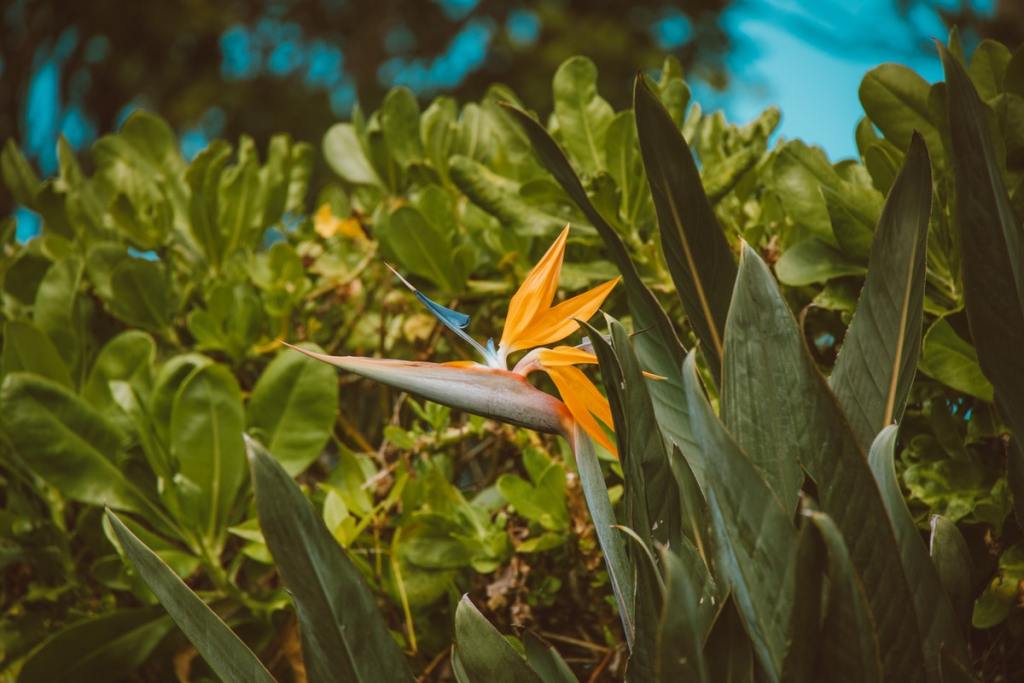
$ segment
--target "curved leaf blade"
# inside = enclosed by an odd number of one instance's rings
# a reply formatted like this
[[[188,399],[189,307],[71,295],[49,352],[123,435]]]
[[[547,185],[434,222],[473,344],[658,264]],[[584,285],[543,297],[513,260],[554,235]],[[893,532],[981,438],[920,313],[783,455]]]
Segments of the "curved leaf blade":
[[[668,266],[690,323],[704,347],[716,379],[720,376],[726,319],[737,270],[732,250],[706,196],[694,158],[680,130],[644,78],[640,76],[635,83],[634,104],[639,143],[657,214],[663,247]]]
[[[846,414],[862,448],[867,450],[880,430],[901,418],[915,373],[921,349],[928,223],[931,209],[931,169],[926,147],[920,135],[914,134],[904,164],[888,196],[872,243],[867,275],[854,316],[848,328],[829,383]]]
[[[160,601],[163,606],[218,676],[231,683],[246,681],[274,683],[274,679],[256,656],[201,599],[186,586],[182,581],[156,554],[142,543],[111,510],[107,510],[106,515],[125,553],[136,570]]]
[[[541,683],[541,679],[537,674],[499,632],[477,609],[465,594],[456,608],[455,621],[455,643],[452,654],[469,681],[492,681],[496,683]]]
[[[364,682],[409,681],[413,678],[403,654],[389,632],[378,610],[373,596],[360,573],[345,554],[303,493],[280,464],[255,440],[245,437],[251,467],[257,512],[262,532],[282,579],[291,593],[298,617],[305,661],[312,681]]]
[[[969,662],[967,648],[962,629],[957,628],[957,619],[932,560],[911,515],[901,492],[895,469],[895,452],[898,427],[891,425],[880,432],[871,447],[869,454],[869,463],[882,495],[883,502],[897,538],[901,560],[908,578],[912,578],[911,585],[920,632],[923,638],[928,667],[933,672],[939,670],[939,652],[945,650],[962,662]]]

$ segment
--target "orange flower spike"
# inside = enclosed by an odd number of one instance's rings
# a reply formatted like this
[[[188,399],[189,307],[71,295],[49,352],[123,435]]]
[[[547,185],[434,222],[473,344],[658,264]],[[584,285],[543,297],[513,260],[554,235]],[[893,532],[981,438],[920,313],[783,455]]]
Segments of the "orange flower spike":
[[[587,319],[594,315],[620,278],[616,278],[552,307],[551,303],[556,292],[569,229],[567,225],[546,253],[528,275],[510,302],[505,325],[499,346],[499,354],[503,359],[510,353],[560,340],[578,329],[577,319]]]

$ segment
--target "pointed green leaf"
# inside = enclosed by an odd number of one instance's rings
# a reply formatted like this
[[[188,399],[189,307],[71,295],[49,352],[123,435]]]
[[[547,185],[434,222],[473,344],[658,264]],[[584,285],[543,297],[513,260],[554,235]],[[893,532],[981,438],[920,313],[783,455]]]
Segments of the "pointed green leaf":
[[[239,386],[234,376],[224,365],[213,364],[197,369],[184,381],[176,393],[170,419],[170,450],[179,465],[179,473],[198,486],[202,494],[200,516],[197,528],[211,540],[219,538],[230,521],[229,516],[246,475],[245,455],[242,437],[244,417]]]
[[[820,534],[827,550],[829,578],[827,608],[819,637],[818,670],[814,680],[828,680],[840,683],[882,683],[883,673],[879,653],[879,640],[868,604],[842,535],[830,517],[820,512],[810,512],[807,516]],[[892,680],[892,671],[885,670],[886,680]]]
[[[614,528],[617,523],[601,468],[594,451],[593,443],[583,430],[576,425],[571,439],[582,489],[609,575],[628,646],[633,649],[636,631],[633,607],[635,591],[635,567],[628,555],[623,535]]]
[[[947,519],[938,515],[933,515],[930,522],[931,532],[929,544],[929,553],[946,596],[954,611],[956,623],[954,625],[961,637],[967,630],[970,623],[974,597],[972,563],[970,552],[965,540],[955,524]],[[965,661],[961,653],[951,648],[947,651],[963,665]]]
[[[200,598],[151,550],[142,543],[121,521],[114,513],[108,510],[106,514],[125,553],[138,573],[157,597],[170,615],[217,675],[229,683],[245,681],[274,683],[274,679],[256,656]]]
[[[14,200],[18,203],[32,208],[35,203],[35,198],[41,184],[38,177],[27,160],[22,153],[14,139],[7,139],[0,155],[0,175]]]
[[[50,683],[57,681],[118,680],[131,677],[173,627],[173,621],[157,607],[117,611],[80,620],[62,629],[49,638],[25,660],[17,677],[18,683]]]
[[[707,458],[713,458],[715,464],[696,474],[707,499],[717,542],[719,571],[731,586],[734,599],[753,643],[755,652],[770,680],[779,680],[786,647],[785,639],[793,601],[793,592],[791,559],[796,549],[797,533],[791,522],[791,512],[783,508],[755,465],[746,456],[712,411],[698,380],[695,352],[691,351],[684,365],[684,381],[694,432]]]
[[[914,603],[929,669],[934,672],[939,669],[939,651],[946,651],[962,662],[969,662],[967,646],[951,603],[946,597],[940,577],[929,556],[928,550],[915,524],[901,492],[895,469],[895,452],[898,427],[891,425],[881,431],[875,439],[869,454],[869,463],[882,495],[886,510],[897,538],[901,559],[913,593]]]
[[[959,336],[947,319],[943,318],[935,322],[925,336],[919,367],[922,371],[937,380],[956,390],[988,402],[993,402],[993,387],[982,371],[979,362],[976,347]]]
[[[806,523],[801,526],[794,562],[794,583],[795,587],[793,611],[790,621],[785,658],[783,663],[782,678],[783,683],[801,683],[814,680],[816,674],[820,650],[823,601],[823,590],[827,569],[827,555],[821,535],[813,524]]]
[[[549,644],[543,641],[539,637],[528,631],[523,638],[526,650],[527,662],[543,683],[577,683],[577,679],[569,667],[556,650]]]
[[[914,377],[921,346],[926,256],[926,243],[931,205],[931,171],[924,140],[916,134],[912,139],[903,167],[889,194],[872,244],[867,276],[852,321],[848,328],[829,382],[863,449],[867,449],[881,429],[901,419]]]
[[[306,497],[279,463],[257,442],[247,437],[246,443],[251,467],[256,507],[262,532],[283,581],[291,593],[298,617],[306,667],[312,681],[365,682],[412,681],[412,676],[403,654],[392,637],[360,572],[342,550]]]
[[[996,399],[1012,429],[1019,435],[1024,434],[1024,317],[1024,232],[1013,213],[988,126],[989,113],[960,63],[940,44],[939,49],[946,75],[947,101],[955,177],[957,220],[959,226],[966,309],[972,336],[982,369],[995,388]]]
[[[720,374],[726,317],[736,275],[736,264],[724,232],[716,219],[706,195],[692,153],[681,133],[656,95],[642,76],[637,79],[634,90],[634,105],[640,146],[657,213],[663,248],[668,266],[690,323],[703,345],[716,380]]]
[[[821,507],[842,531],[877,624],[885,674],[909,681],[919,680],[924,672],[923,654],[908,577],[904,573],[895,536],[866,457],[808,351],[798,325],[765,264],[748,246],[744,249],[730,315],[750,324],[735,326],[736,333],[760,341],[764,354],[762,363],[748,362],[748,370],[760,393],[758,399],[782,415],[800,415],[801,429],[778,435],[785,440],[760,446],[795,457],[815,483]]]
[[[455,643],[452,653],[453,659],[458,659],[460,668],[471,683],[487,681],[497,683],[541,683],[541,679],[522,656],[517,652],[501,634],[477,609],[469,599],[468,595],[464,595],[456,608],[455,621]]]
[[[662,553],[667,590],[658,628],[657,680],[666,683],[678,681],[693,681],[699,683],[706,683],[710,681],[708,669],[704,656],[705,629],[709,627],[702,615],[712,613],[704,603],[708,597],[702,589],[700,571],[704,570],[703,564],[694,553],[689,563],[679,557],[672,551],[665,549]]]

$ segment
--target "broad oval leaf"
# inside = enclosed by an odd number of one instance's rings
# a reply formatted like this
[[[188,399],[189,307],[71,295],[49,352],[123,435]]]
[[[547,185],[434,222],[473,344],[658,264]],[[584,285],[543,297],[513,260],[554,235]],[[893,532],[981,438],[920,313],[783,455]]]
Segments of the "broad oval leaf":
[[[359,185],[375,185],[380,183],[378,177],[366,155],[357,135],[355,127],[349,123],[338,123],[331,127],[324,136],[322,146],[323,155],[331,169],[348,182]]]
[[[245,451],[243,442],[244,418],[239,387],[233,374],[223,365],[211,364],[196,369],[182,384],[176,393],[170,418],[170,450],[178,465],[178,472],[198,487],[200,493],[197,525],[199,530],[211,540],[220,538],[229,521],[229,515],[246,475]]]
[[[2,361],[0,369],[4,375],[20,371],[26,371],[49,379],[67,388],[73,387],[70,373],[53,343],[45,333],[31,323],[11,320],[4,323]]]
[[[259,441],[268,445],[268,449],[282,464],[290,475],[294,476],[310,465],[319,455],[330,437],[338,406],[337,376],[330,366],[284,348],[266,368],[253,389],[247,409],[247,420],[249,431]],[[319,347],[310,344],[311,350],[320,351]]]

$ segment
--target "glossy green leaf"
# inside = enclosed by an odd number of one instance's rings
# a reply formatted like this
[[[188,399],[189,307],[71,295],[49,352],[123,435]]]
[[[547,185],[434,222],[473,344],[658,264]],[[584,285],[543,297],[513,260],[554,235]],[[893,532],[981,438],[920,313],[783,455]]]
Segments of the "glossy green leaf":
[[[457,666],[468,681],[473,683],[486,681],[496,683],[539,683],[543,680],[501,634],[477,609],[465,594],[459,602],[455,615],[455,642],[452,654],[453,660],[458,660]]]
[[[791,522],[791,511],[784,509],[755,465],[740,448],[714,414],[698,380],[695,352],[691,352],[684,364],[684,381],[694,432],[706,456],[714,458],[714,466],[694,471],[707,499],[716,539],[719,572],[732,588],[732,594],[754,646],[755,652],[770,680],[779,680],[786,647],[785,639],[793,601],[793,586],[790,578],[790,559],[797,545],[797,533]]]
[[[854,275],[863,275],[867,271],[863,264],[852,261],[835,248],[815,237],[812,237],[793,245],[784,252],[774,267],[780,282],[791,286],[801,286],[826,282],[835,278]]]
[[[743,254],[730,315],[751,324],[735,326],[736,333],[760,341],[764,361],[746,363],[754,386],[758,387],[760,401],[782,415],[800,415],[800,429],[786,433],[784,441],[760,445],[796,458],[815,484],[822,511],[829,515],[841,530],[875,618],[886,675],[917,681],[924,671],[923,656],[911,590],[900,559],[898,545],[866,457],[805,346],[801,331],[768,269],[748,246]]]
[[[311,681],[382,681],[409,681],[413,678],[403,654],[389,633],[372,594],[358,570],[334,539],[306,497],[279,463],[257,441],[246,439],[260,526],[283,582],[288,588],[296,608],[305,662]]]
[[[281,351],[263,372],[252,391],[247,410],[248,431],[260,442],[267,444],[268,449],[281,463],[289,474],[294,476],[310,465],[320,454],[330,437],[338,406],[337,374],[329,365],[286,349]],[[313,351],[323,351],[315,345],[308,345]]]
[[[127,381],[140,393],[146,392],[152,384],[153,365],[156,357],[156,345],[152,337],[144,332],[136,330],[129,330],[118,335],[105,344],[95,359],[82,389],[82,397],[95,408],[100,409],[110,415],[115,405],[110,386],[111,381]]]
[[[18,675],[18,683],[50,683],[57,681],[117,680],[129,677],[141,666],[173,626],[173,621],[159,610],[143,608],[117,611],[78,621],[60,630],[48,639],[25,660]]]
[[[348,182],[358,185],[374,185],[380,182],[359,140],[353,124],[348,123],[338,123],[331,127],[324,136],[322,149],[323,155],[331,169]]]
[[[868,449],[881,428],[901,420],[917,367],[921,346],[928,226],[931,207],[931,178],[930,165],[923,139],[915,134],[911,141],[904,165],[890,192],[872,244],[867,276],[852,320],[847,330],[829,382],[863,449]]]
[[[963,261],[964,295],[968,320],[982,370],[995,387],[996,400],[1016,434],[1024,434],[1024,355],[1020,351],[1024,346],[1024,235],[1011,207],[988,126],[988,112],[960,63],[943,46],[939,46],[946,75],[947,100],[957,201],[956,205]]]
[[[657,214],[663,248],[668,266],[690,323],[703,345],[715,377],[720,376],[725,322],[736,274],[736,263],[725,235],[710,206],[691,152],[679,129],[643,77],[639,77],[634,87],[634,105],[639,142]]]
[[[75,254],[53,264],[39,284],[36,294],[33,310],[33,321],[43,332],[47,333],[69,368],[76,368],[80,362],[86,332],[78,308],[78,293],[83,271],[83,260]]]
[[[68,369],[50,338],[38,328],[30,323],[14,320],[5,322],[3,330],[2,373],[6,375],[14,372],[25,371],[47,378],[67,388],[72,388],[72,380]]]
[[[923,640],[928,669],[934,674],[938,672],[940,651],[946,651],[962,662],[969,662],[967,646],[955,612],[943,589],[943,584],[900,490],[895,467],[895,453],[898,428],[893,424],[880,431],[870,448],[869,463],[882,495],[882,499],[897,539],[901,560],[913,594],[914,606]]]
[[[428,222],[420,211],[410,206],[401,206],[389,216],[385,233],[382,238],[409,272],[426,278],[445,291],[454,293],[461,290],[467,274],[455,258],[449,239]]]
[[[123,435],[89,405],[65,388],[47,379],[26,373],[16,372],[6,376],[0,390],[0,416],[15,449],[31,469],[70,499],[94,505],[107,505],[114,508],[143,514],[152,511],[154,503],[118,467],[115,461],[123,446]]]
[[[637,337],[635,348],[641,366],[646,370],[667,378],[649,388],[661,427],[670,439],[682,449],[695,449],[684,402],[677,400],[683,389],[679,370],[684,356],[684,349],[667,315],[651,291],[641,279],[620,236],[604,218],[591,201],[564,153],[547,132],[536,120],[519,108],[507,108],[526,132],[538,157],[599,233],[608,255],[622,274],[630,311],[635,329],[644,331]]]
[[[932,515],[930,526],[929,555],[942,586],[954,611],[956,622],[955,626],[961,635],[965,632],[970,624],[974,590],[971,554],[966,542],[956,525],[947,519],[938,515]],[[965,660],[961,657],[955,657],[963,664]],[[959,653],[951,651],[954,656]]]
[[[182,383],[175,396],[170,418],[170,446],[172,455],[178,463],[180,474],[198,486],[201,496],[196,529],[212,540],[219,538],[230,521],[229,516],[246,475],[245,454],[243,440],[244,418],[239,387],[233,374],[223,365],[211,364],[194,370]]]
[[[406,168],[413,163],[422,161],[424,157],[424,149],[420,134],[420,109],[415,95],[408,88],[398,87],[389,91],[381,105],[379,113],[381,127],[385,142],[392,157],[401,167]]]
[[[164,267],[160,263],[134,258],[127,258],[120,261],[113,269],[110,276],[111,297],[106,302],[111,313],[126,323],[153,332],[162,332],[169,326],[177,309],[177,303]]]
[[[865,75],[860,86],[859,95],[861,103],[872,122],[880,129],[887,139],[901,149],[907,149],[915,130],[924,136],[931,158],[938,158],[943,148],[938,130],[933,122],[928,102],[930,86],[922,77],[906,66],[888,63],[874,68]]]
[[[274,679],[256,656],[200,598],[151,550],[142,543],[121,521],[113,512],[108,511],[107,516],[127,556],[136,570],[199,653],[216,673],[225,681],[247,681],[273,683]]]
[[[191,195],[189,207],[190,227],[191,234],[211,266],[219,268],[226,253],[228,236],[220,225],[221,206],[220,197],[221,184],[227,162],[231,153],[231,147],[225,141],[217,140],[200,152],[187,168],[186,179],[191,190]]]
[[[585,57],[575,56],[562,63],[553,78],[554,114],[558,121],[558,135],[569,155],[579,166],[584,173],[594,174],[605,168],[604,142],[608,127],[614,115],[613,109],[597,92],[597,68],[591,60]]]
[[[925,336],[919,367],[921,371],[955,389],[988,402],[993,400],[993,386],[982,372],[975,347],[958,335],[946,319],[940,319],[933,324]]]

